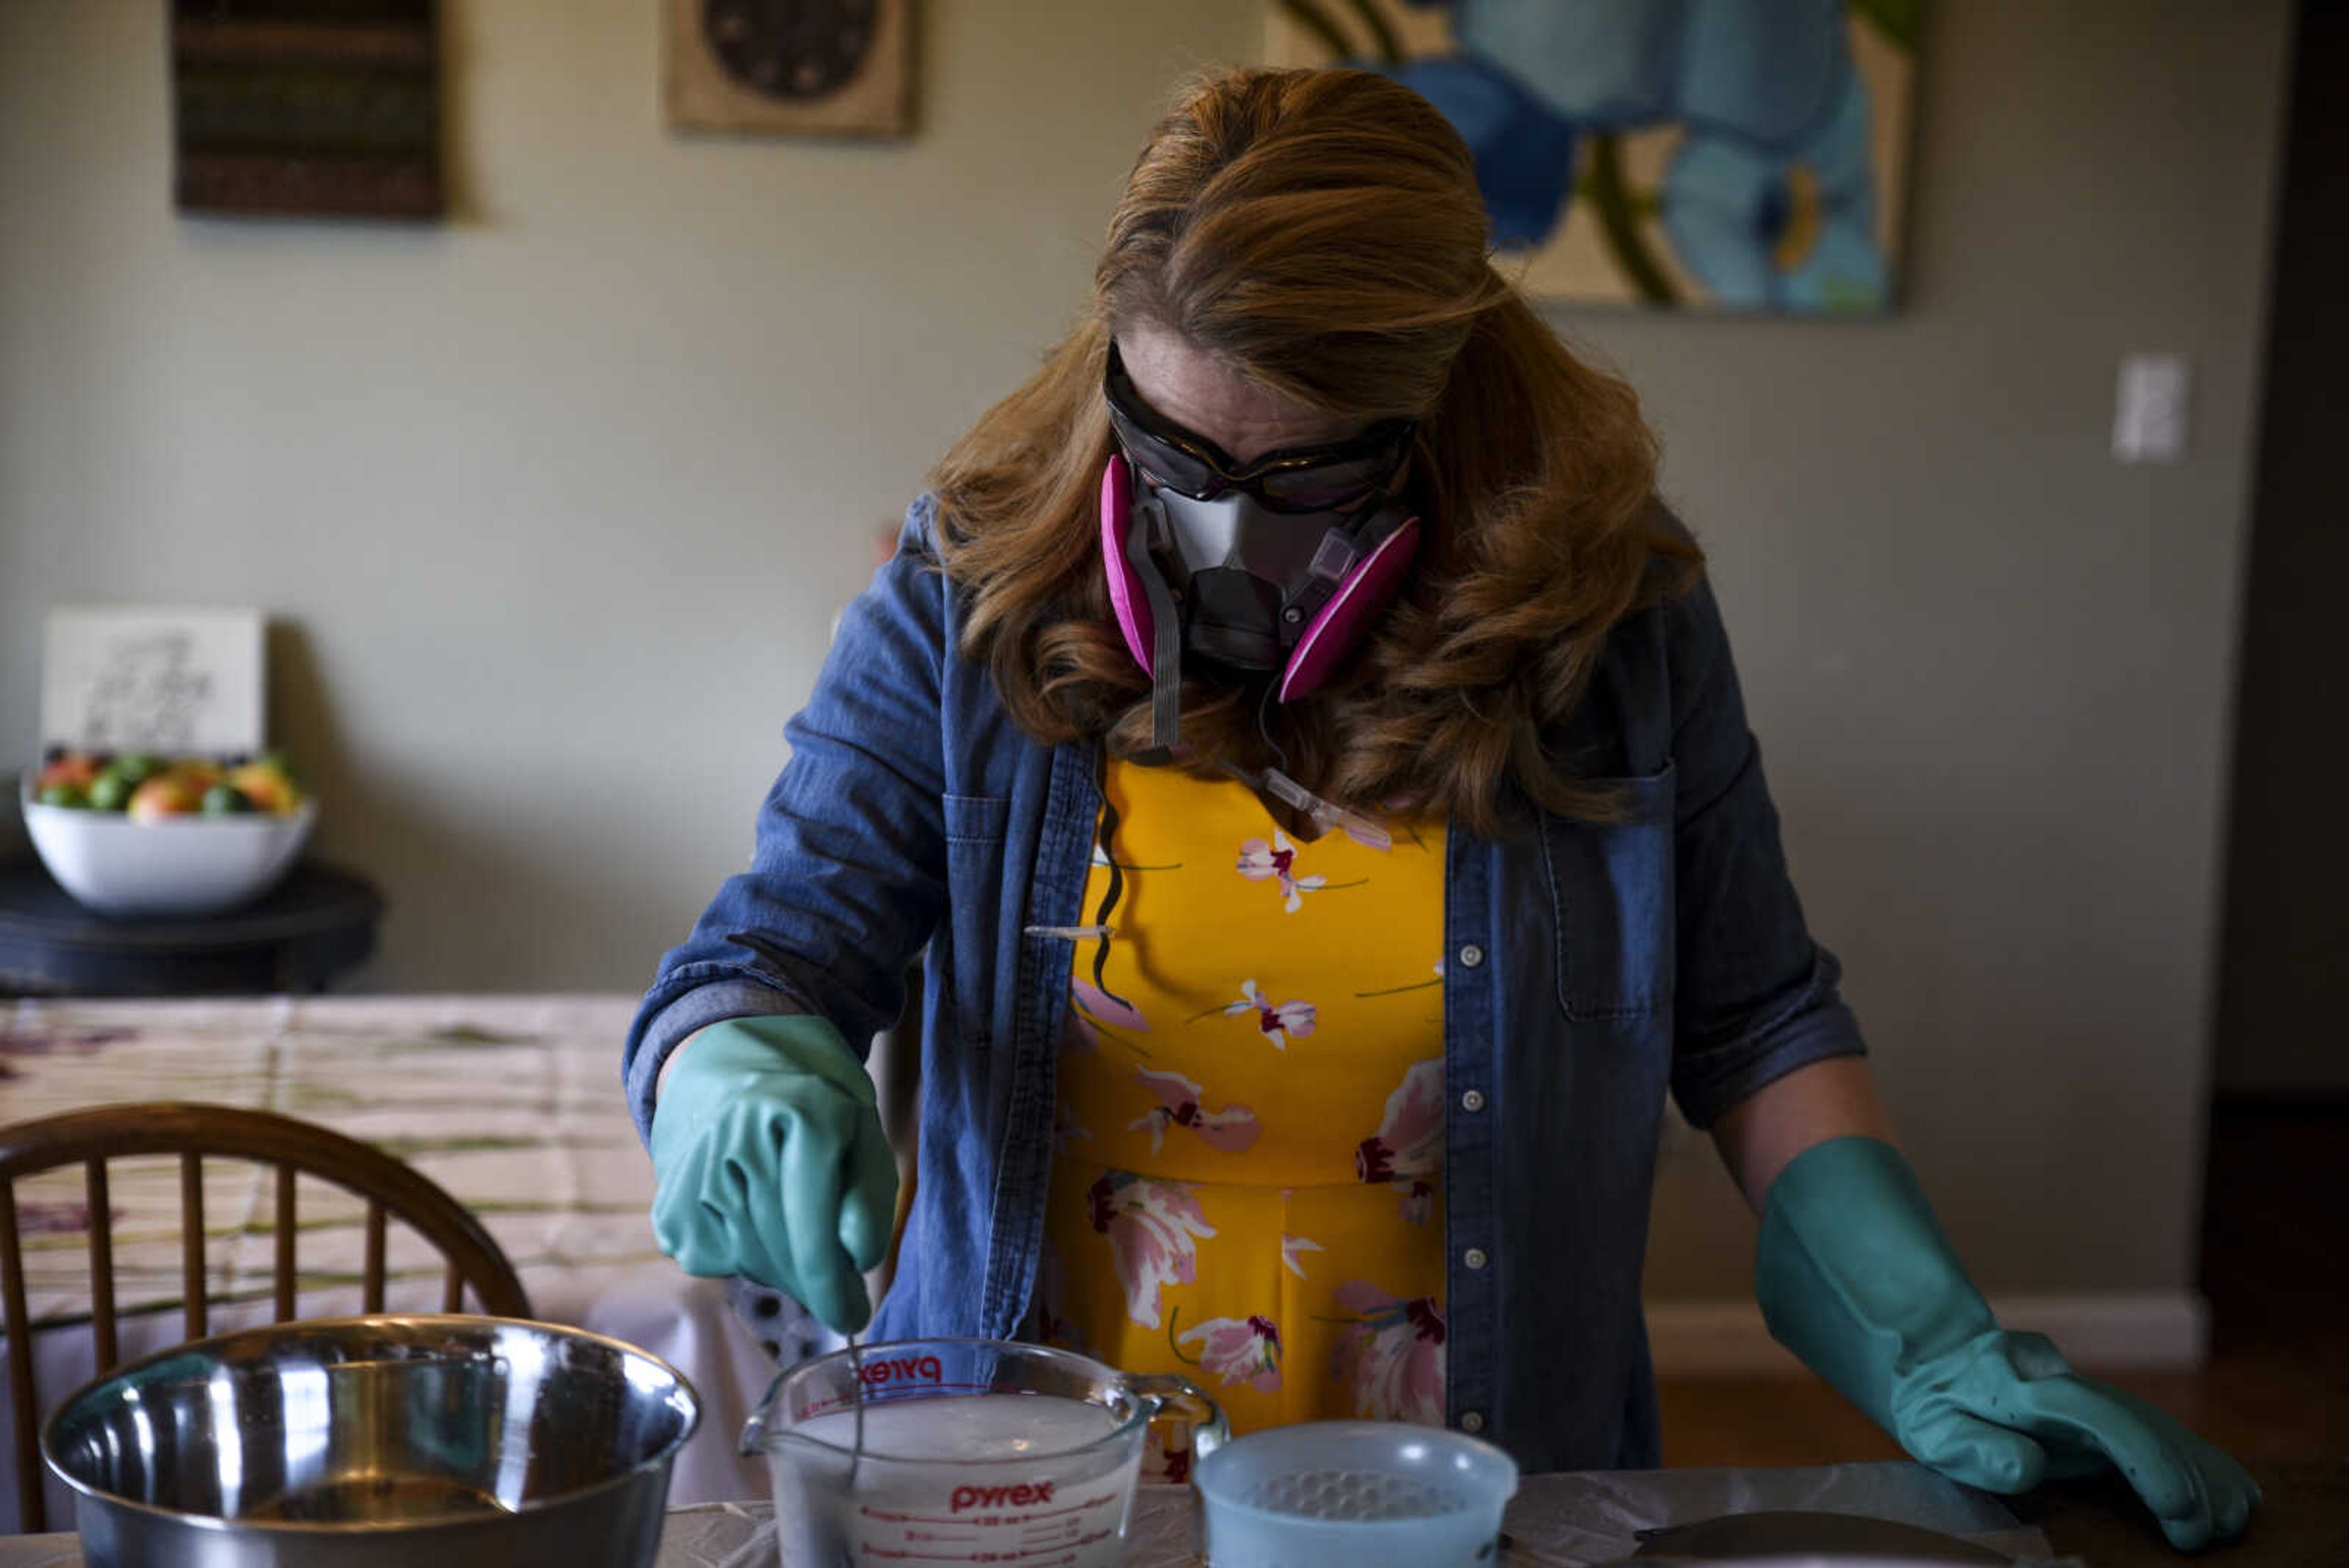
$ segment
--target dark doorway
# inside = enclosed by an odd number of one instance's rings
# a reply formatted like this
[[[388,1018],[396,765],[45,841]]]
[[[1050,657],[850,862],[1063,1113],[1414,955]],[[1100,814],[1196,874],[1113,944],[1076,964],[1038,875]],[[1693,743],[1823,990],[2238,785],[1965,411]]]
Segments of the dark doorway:
[[[2216,1058],[2216,1087],[2222,1093],[2325,1094],[2349,1104],[2349,5],[2306,0],[2301,5],[2276,246],[2240,667]]]
[[[2212,1305],[2220,1355],[2272,1365],[2280,1397],[2303,1406],[2311,1387],[2349,1388],[2349,5],[2306,0],[2300,6],[2278,224],[2240,670],[2201,1283]]]

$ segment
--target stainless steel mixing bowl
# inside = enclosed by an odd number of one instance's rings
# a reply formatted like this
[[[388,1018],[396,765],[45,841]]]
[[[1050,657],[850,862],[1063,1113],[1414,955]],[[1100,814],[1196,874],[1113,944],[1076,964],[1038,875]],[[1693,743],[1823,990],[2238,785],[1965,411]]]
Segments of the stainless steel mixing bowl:
[[[78,1492],[78,1527],[89,1568],[444,1568],[547,1563],[564,1568],[640,1568],[657,1556],[673,1459],[698,1423],[698,1398],[675,1369],[622,1343],[547,1324],[453,1315],[371,1317],[289,1324],[216,1336],[127,1366],[75,1393],[46,1425],[41,1448],[49,1466]]]

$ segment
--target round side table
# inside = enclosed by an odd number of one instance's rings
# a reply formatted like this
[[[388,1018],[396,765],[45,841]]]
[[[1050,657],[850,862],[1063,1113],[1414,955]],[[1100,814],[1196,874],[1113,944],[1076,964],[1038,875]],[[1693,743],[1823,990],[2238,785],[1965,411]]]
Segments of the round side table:
[[[89,911],[63,891],[35,857],[0,859],[0,995],[168,996],[316,992],[370,953],[385,901],[373,884],[352,873],[316,863],[299,864],[272,891],[254,903],[221,915],[198,918],[114,919]]]

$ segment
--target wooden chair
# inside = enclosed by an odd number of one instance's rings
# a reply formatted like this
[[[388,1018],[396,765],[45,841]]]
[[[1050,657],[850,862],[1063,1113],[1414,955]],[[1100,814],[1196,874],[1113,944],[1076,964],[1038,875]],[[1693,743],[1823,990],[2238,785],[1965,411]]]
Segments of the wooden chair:
[[[363,1312],[384,1309],[387,1217],[396,1214],[439,1251],[447,1262],[443,1311],[459,1312],[467,1284],[490,1315],[529,1317],[531,1305],[517,1275],[495,1241],[460,1202],[403,1161],[351,1137],[275,1113],[203,1103],[144,1103],[105,1106],[0,1127],[0,1271],[14,1418],[20,1530],[45,1529],[34,1361],[15,1185],[19,1179],[77,1164],[85,1165],[93,1325],[98,1372],[102,1376],[119,1363],[107,1162],[113,1158],[177,1154],[180,1158],[185,1331],[190,1340],[207,1334],[202,1160],[208,1156],[275,1166],[274,1322],[293,1319],[295,1301],[295,1176],[302,1172],[331,1181],[367,1200]]]

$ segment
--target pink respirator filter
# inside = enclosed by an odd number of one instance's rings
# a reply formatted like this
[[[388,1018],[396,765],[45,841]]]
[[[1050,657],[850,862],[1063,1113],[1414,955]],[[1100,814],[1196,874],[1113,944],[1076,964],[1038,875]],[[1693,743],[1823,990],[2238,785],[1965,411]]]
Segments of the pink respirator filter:
[[[1395,596],[1416,553],[1420,533],[1418,518],[1406,520],[1352,567],[1294,646],[1277,691],[1277,700],[1286,702],[1307,696],[1326,682]],[[1127,462],[1120,455],[1112,457],[1104,470],[1101,490],[1101,532],[1102,556],[1112,608],[1126,646],[1146,674],[1154,675],[1153,654],[1155,624],[1147,592],[1127,548],[1127,532],[1132,514],[1133,483]]]

